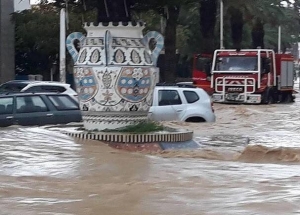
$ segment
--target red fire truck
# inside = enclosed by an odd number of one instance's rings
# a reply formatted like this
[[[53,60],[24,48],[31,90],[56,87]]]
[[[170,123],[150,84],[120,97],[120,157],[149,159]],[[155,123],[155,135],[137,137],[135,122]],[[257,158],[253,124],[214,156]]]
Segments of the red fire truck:
[[[238,103],[267,104],[281,102],[289,103],[293,101],[294,97],[293,95],[294,91],[293,87],[294,83],[294,60],[292,55],[288,54],[278,54],[270,49],[249,49],[235,50],[221,49],[215,51],[213,56],[205,55],[195,55],[194,59],[193,80],[194,85],[202,88],[212,95],[213,102],[226,103]]]

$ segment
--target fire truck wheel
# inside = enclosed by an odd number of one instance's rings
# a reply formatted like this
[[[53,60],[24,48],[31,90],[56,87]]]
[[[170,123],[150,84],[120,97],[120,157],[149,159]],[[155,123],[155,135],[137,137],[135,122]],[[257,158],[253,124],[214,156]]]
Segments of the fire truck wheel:
[[[272,89],[273,88],[267,88],[262,95],[262,104],[274,104],[275,102],[274,97],[274,93]]]
[[[286,93],[282,95],[282,103],[292,103],[293,101],[293,97],[292,93]]]

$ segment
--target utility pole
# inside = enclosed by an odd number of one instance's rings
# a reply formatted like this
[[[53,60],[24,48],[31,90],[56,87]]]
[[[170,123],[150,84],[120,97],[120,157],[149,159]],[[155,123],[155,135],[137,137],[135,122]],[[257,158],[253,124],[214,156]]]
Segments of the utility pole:
[[[59,68],[60,82],[65,83],[66,81],[66,46],[65,42],[66,38],[66,16],[65,9],[61,9],[60,14],[60,49],[59,60],[60,58]]]
[[[281,54],[281,27],[279,24],[278,31],[278,53]]]
[[[224,13],[223,15],[224,9],[223,0],[220,0],[220,49],[224,49],[224,28],[223,30],[224,26]]]

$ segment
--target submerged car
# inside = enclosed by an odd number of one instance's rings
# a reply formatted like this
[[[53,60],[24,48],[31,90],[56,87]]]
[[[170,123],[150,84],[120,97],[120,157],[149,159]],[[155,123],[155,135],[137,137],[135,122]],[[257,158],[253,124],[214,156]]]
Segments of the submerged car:
[[[0,94],[14,93],[19,92],[36,92],[34,93],[43,92],[52,92],[68,94],[70,95],[77,100],[77,93],[71,88],[70,84],[52,81],[40,81],[20,80],[14,80],[6,82],[1,85],[0,86]]]
[[[5,127],[13,125],[29,126],[36,125],[60,124],[64,124],[72,122],[81,122],[82,118],[78,103],[71,96],[67,94],[49,93],[15,93],[17,94],[0,95],[0,127]]]
[[[215,122],[216,117],[214,113],[213,104],[209,96],[203,89],[185,85],[177,85],[173,86],[156,86],[154,90],[153,100],[153,104],[149,112],[148,116],[151,120],[160,121],[173,121],[196,122]]]

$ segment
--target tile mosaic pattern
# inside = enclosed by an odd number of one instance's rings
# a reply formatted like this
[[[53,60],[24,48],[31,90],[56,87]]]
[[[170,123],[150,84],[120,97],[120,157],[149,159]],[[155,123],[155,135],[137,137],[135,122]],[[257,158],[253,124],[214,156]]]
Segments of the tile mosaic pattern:
[[[169,142],[173,143],[178,142],[184,142],[192,140],[193,136],[193,132],[191,131],[180,132],[158,133],[135,134],[122,133],[100,132],[89,132],[83,131],[85,132],[79,132],[75,133],[71,132],[62,132],[67,135],[75,138],[86,139],[104,141],[108,142],[123,143],[133,143],[131,144],[140,143]]]
[[[138,134],[111,133],[107,132],[62,132],[65,134],[72,137],[77,138],[88,140],[96,140],[101,141],[105,143],[114,148],[134,152],[158,152],[166,150],[177,150],[192,149],[196,149],[201,146],[191,138],[193,138],[193,132],[189,131],[185,132],[180,132],[160,133]]]
[[[125,120],[114,120],[125,115],[132,116],[127,125],[143,121],[147,118],[148,112],[152,104],[153,92],[159,74],[159,70],[156,66],[157,59],[164,45],[164,38],[159,32],[150,31],[144,37],[142,31],[145,26],[142,22],[134,23],[123,23],[110,23],[107,25],[100,23],[97,26],[92,23],[85,23],[86,36],[78,32],[74,32],[67,37],[67,47],[74,61],[74,77],[81,110],[83,114],[84,125],[87,130],[103,130],[109,125],[109,129],[118,128],[124,126]],[[153,51],[149,47],[149,43],[154,39],[157,43]],[[78,53],[74,43],[76,40],[80,41],[80,50]],[[107,117],[102,118],[106,113]]]

